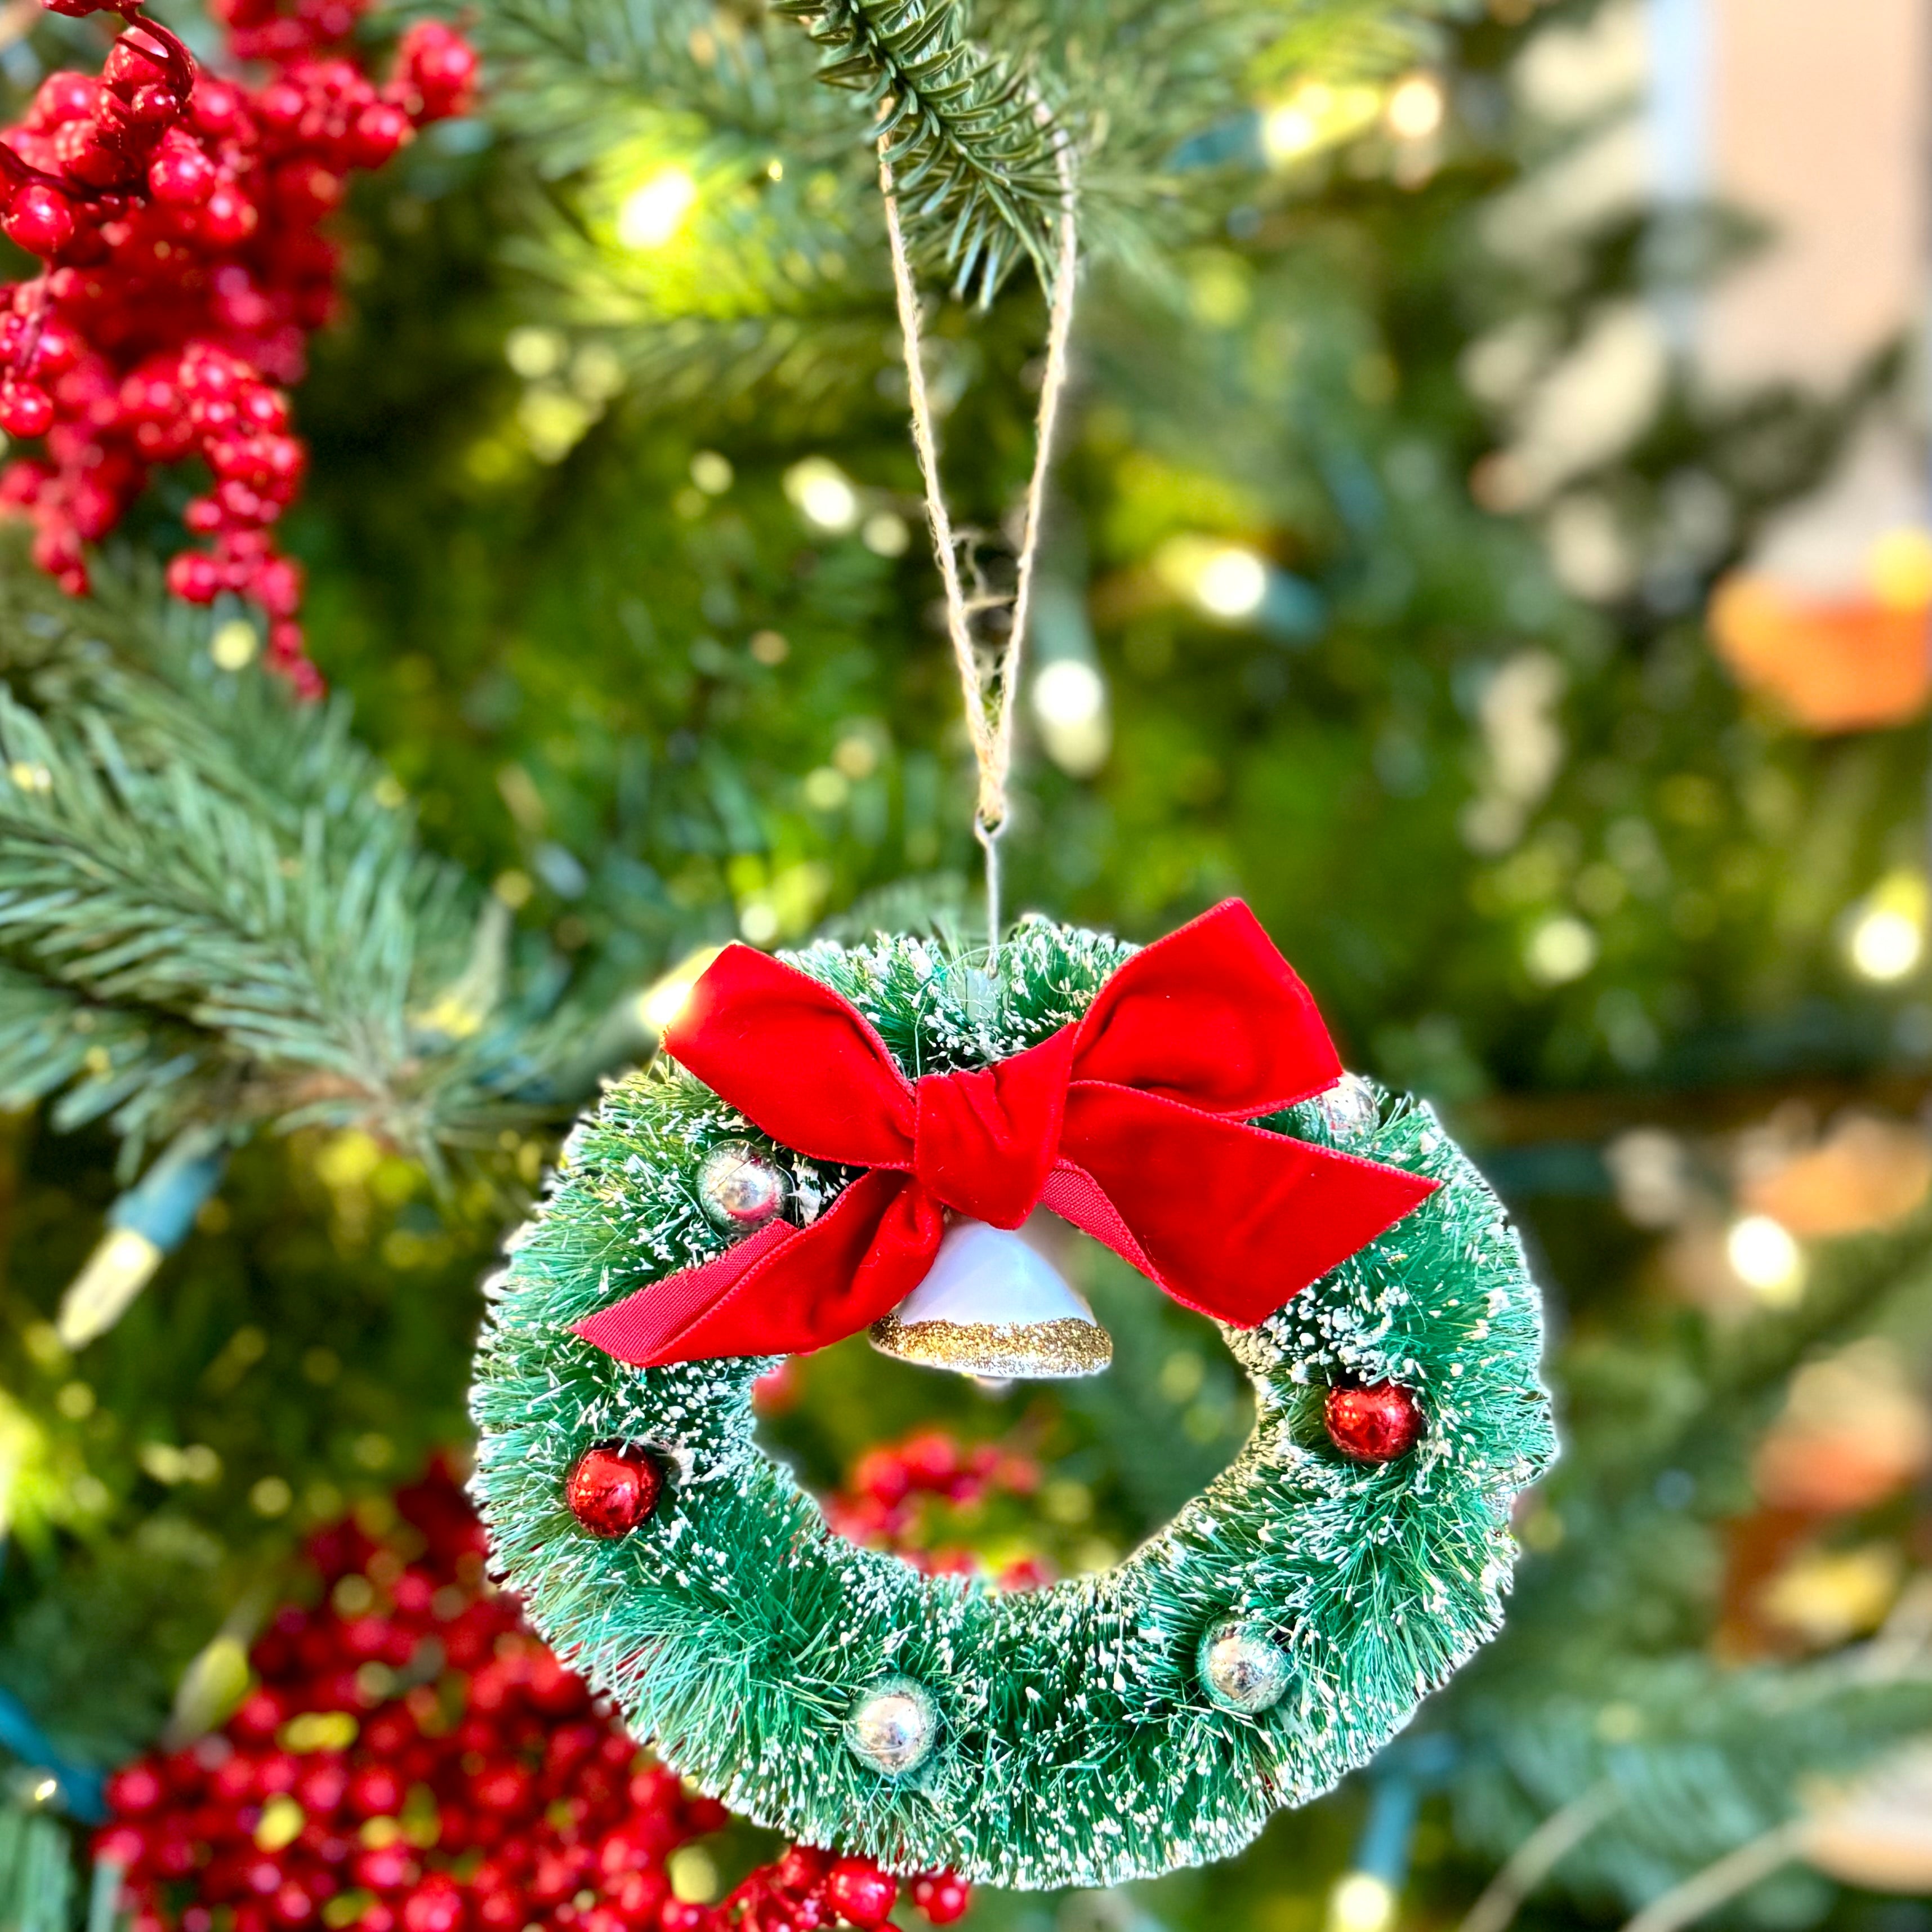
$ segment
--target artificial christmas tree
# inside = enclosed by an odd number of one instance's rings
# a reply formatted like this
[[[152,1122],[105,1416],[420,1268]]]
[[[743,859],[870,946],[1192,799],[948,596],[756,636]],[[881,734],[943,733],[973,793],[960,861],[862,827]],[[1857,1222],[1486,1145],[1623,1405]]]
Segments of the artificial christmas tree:
[[[1789,1105],[1909,1112],[1924,1092],[1923,993],[1847,964],[1846,923],[1915,902],[1875,887],[1919,869],[1922,747],[1911,734],[1785,736],[1741,704],[1704,649],[1703,589],[1892,378],[1822,404],[1671,384],[1630,440],[1538,501],[1507,455],[1585,326],[1628,298],[1660,231],[1635,216],[1492,252],[1544,171],[1595,131],[1552,124],[1514,84],[1519,61],[1586,1],[1497,7],[1426,30],[1379,7],[933,15],[966,115],[897,163],[957,524],[999,598],[1023,535],[1052,254],[1056,129],[1083,155],[1085,263],[1054,492],[1039,549],[1033,645],[1040,676],[1018,689],[1007,907],[1149,939],[1238,890],[1315,990],[1351,1064],[1434,1099],[1522,1222],[1556,1300],[1566,1457],[1521,1520],[1527,1550],[1508,1624],[1485,1655],[1335,1797],[1279,1820],[1240,1859],[1099,1901],[975,1895],[986,1925],[1352,1926],[1401,1909],[1456,1918],[1478,1900],[1492,1928],[1521,1910],[1609,1924],[1646,1903],[1850,1927],[1869,1910],[1822,1831],[1931,1723],[1915,1581],[1925,1553],[1908,1456],[1922,1406],[1924,1230],[1911,1220],[1840,1251],[1757,1220],[1732,1136]],[[805,28],[740,8],[490,5],[464,22],[484,54],[474,115],[430,126],[360,184],[338,230],[345,313],[311,342],[292,425],[310,451],[300,497],[274,526],[305,572],[306,647],[346,710],[292,706],[259,670],[268,614],[224,589],[206,613],[171,604],[159,568],[190,541],[183,513],[207,491],[164,471],[88,561],[92,594],[68,598],[16,553],[0,574],[0,659],[14,708],[0,813],[8,1562],[0,1580],[8,1914],[40,1928],[112,1910],[82,1853],[102,1780],[171,1736],[222,1726],[271,1608],[298,1588],[292,1552],[460,1442],[478,1282],[569,1120],[653,1041],[705,955],[881,928],[970,950],[973,787],[957,742],[956,680],[904,423],[895,303],[868,104],[881,71],[842,93]],[[1250,1422],[1234,1367],[1180,1312],[1102,1257],[1054,1262],[1112,1338],[1103,1376],[1004,1396],[901,1368],[860,1340],[796,1366],[759,1433],[820,1490],[872,1444],[944,1422],[1038,1466],[1034,1488],[958,1504],[932,1567],[1104,1573],[1236,1459]],[[1886,1393],[1830,1424],[1840,1465],[1894,1472],[1795,1515],[1756,1452],[1766,1432],[1818,1436],[1820,1370]],[[13,118],[54,70],[98,71],[110,45],[97,21],[48,21],[9,52]],[[89,1322],[62,1323],[64,1298],[100,1250]],[[217,43],[185,11],[167,20],[209,66]],[[873,16],[826,14],[847,58]]]

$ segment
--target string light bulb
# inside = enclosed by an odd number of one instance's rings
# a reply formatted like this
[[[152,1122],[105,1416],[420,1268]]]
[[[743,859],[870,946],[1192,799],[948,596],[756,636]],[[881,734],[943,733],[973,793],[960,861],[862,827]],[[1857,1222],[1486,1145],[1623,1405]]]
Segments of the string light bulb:
[[[859,521],[861,506],[855,487],[835,464],[822,457],[812,457],[793,465],[784,474],[784,487],[787,496],[807,522],[830,533],[841,534],[851,530]]]
[[[1802,1296],[1804,1274],[1804,1253],[1795,1238],[1783,1224],[1766,1214],[1750,1214],[1738,1218],[1729,1228],[1726,1241],[1726,1258],[1732,1271],[1760,1301],[1772,1308],[1793,1306]]]
[[[652,1032],[661,1036],[682,1011],[698,979],[717,957],[722,948],[707,946],[693,952],[638,995],[636,1010],[640,1022]]]
[[[1088,776],[1105,763],[1110,745],[1106,686],[1099,670],[1083,658],[1062,658],[1044,664],[1032,683],[1031,705],[1046,752],[1057,765],[1074,776]]]
[[[1928,890],[1924,878],[1916,872],[1900,870],[1888,875],[1853,909],[1845,934],[1846,953],[1852,970],[1862,977],[1880,984],[1894,983],[1909,977],[1920,966],[1924,954],[1928,911]]]
[[[697,183],[687,170],[673,166],[659,171],[631,192],[620,207],[617,224],[618,238],[627,248],[643,250],[664,246],[676,235],[698,196]]]
[[[1263,560],[1251,550],[1232,544],[1217,550],[1204,561],[1195,584],[1196,598],[1210,614],[1232,620],[1251,616],[1262,608],[1268,591],[1268,566]]]
[[[1384,1879],[1360,1870],[1348,1872],[1336,1882],[1329,1898],[1325,1932],[1388,1932],[1395,1918],[1396,1898],[1395,1888]]]
[[[1406,78],[1391,92],[1385,112],[1389,130],[1400,140],[1413,142],[1426,139],[1440,130],[1445,116],[1445,101],[1440,83],[1430,75],[1418,74]]]

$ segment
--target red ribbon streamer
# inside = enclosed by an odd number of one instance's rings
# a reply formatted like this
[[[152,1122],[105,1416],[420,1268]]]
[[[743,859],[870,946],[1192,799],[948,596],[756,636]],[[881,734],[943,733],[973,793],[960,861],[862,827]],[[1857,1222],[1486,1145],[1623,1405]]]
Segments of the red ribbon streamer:
[[[1311,996],[1244,904],[1232,900],[1129,958],[1108,980],[1083,1018],[1032,1048],[982,1070],[906,1078],[874,1030],[845,1000],[803,974],[749,947],[729,946],[704,974],[664,1041],[674,1058],[777,1142],[815,1159],[868,1168],[808,1228],[778,1221],[708,1262],[650,1284],[577,1325],[574,1332],[619,1360],[638,1365],[809,1352],[856,1333],[892,1309],[926,1274],[944,1231],[946,1210],[1011,1230],[1042,1204],[1113,1249],[1176,1300],[1236,1327],[1250,1328],[1413,1209],[1437,1184],[1246,1124],[1333,1085],[1342,1070]]]

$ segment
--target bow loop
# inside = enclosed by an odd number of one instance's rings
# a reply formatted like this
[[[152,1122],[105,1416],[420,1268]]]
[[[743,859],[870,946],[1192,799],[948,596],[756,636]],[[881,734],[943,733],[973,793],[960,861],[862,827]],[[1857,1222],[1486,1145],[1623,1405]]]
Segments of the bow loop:
[[[806,1352],[857,1331],[894,1307],[932,1267],[948,1210],[1014,1228],[1041,1202],[1119,1252],[1175,1299],[1233,1326],[1252,1327],[1432,1193],[1435,1182],[1246,1124],[1334,1083],[1342,1069],[1310,994],[1245,907],[1232,901],[1128,959],[1104,986],[1079,1023],[987,1068],[907,1079],[873,1028],[840,996],[796,969],[741,946],[725,949],[664,1036],[674,1058],[775,1140],[812,1158],[867,1168],[809,1228],[775,1222],[738,1248],[640,1289],[578,1325],[575,1331],[620,1360],[645,1366],[691,1360]]]
[[[1178,1100],[1202,1112],[1233,1118],[1252,1118],[1283,1108],[1333,1084],[1343,1070],[1311,994],[1244,903],[1229,900],[1129,958],[1101,989],[1078,1025],[1072,1077]]]
[[[1039,1202],[1059,1150],[1073,1038],[1064,1028],[1041,1044],[981,1070],[922,1077],[914,1084],[916,1105],[914,1173],[922,1184],[946,1207],[998,1228],[1017,1228]]]
[[[664,1031],[664,1046],[674,1059],[778,1142],[818,1160],[868,1167],[907,1168],[912,1165],[916,1108],[912,1090],[885,1045],[860,1012],[832,990],[772,956],[736,943],[725,948],[697,982],[684,1007]]]

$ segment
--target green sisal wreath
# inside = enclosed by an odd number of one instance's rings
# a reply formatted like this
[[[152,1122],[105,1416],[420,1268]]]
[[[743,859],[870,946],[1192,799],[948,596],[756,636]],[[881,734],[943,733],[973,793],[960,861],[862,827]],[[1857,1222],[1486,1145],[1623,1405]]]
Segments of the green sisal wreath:
[[[668,1055],[618,1083],[572,1134],[542,1211],[514,1240],[480,1348],[472,1407],[482,1435],[474,1483],[501,1574],[539,1630],[679,1772],[755,1822],[908,1872],[945,1867],[1004,1886],[1103,1886],[1226,1856],[1253,1838],[1275,1809],[1312,1799],[1374,1754],[1496,1627],[1514,1556],[1510,1504],[1554,1454],[1549,1405],[1538,1382],[1539,1298],[1502,1208],[1426,1106],[1342,1078],[1305,993],[1241,908],[1226,908],[1142,953],[1108,937],[1040,922],[1022,925],[988,967],[911,938],[808,950],[788,965],[731,948],[718,994],[668,1037]],[[1254,1432],[1232,1467],[1114,1569],[1013,1594],[973,1577],[932,1576],[832,1534],[816,1501],[758,1444],[750,1390],[778,1356],[861,1325],[893,1304],[960,1215],[954,1198],[887,1267],[880,1232],[833,1317],[800,1315],[779,1346],[730,1357],[708,1352],[753,1310],[783,1302],[815,1235],[821,1259],[895,1187],[878,1228],[914,1221],[942,1102],[1014,1094],[1046,1063],[1123,1073],[1114,975],[1137,956],[1131,980],[1178,1034],[1194,986],[1228,994],[1208,1028],[1280,1018],[1315,1069],[1308,1096],[1246,1125],[1210,1123],[1202,1142],[1342,1188],[1406,1189],[1372,1239],[1346,1226],[1307,1242],[1288,1222],[1331,1220],[1289,1186],[1272,1241],[1317,1278],[1246,1288],[1274,1310],[1220,1326],[1257,1399]],[[740,1019],[734,1050],[778,1060],[787,1085],[760,1113],[818,1106],[838,1082],[781,1006],[790,998],[880,1060],[866,1076],[890,1099],[899,1072],[917,1082],[919,1165],[825,1158],[767,1134],[692,1071]],[[1165,1250],[1049,1184],[1041,1197],[1123,1247],[1168,1292],[1205,1306]],[[1211,1174],[1195,1149],[1202,1214],[1226,1220]],[[1064,1174],[1081,1119],[1072,1088],[1055,1172]],[[752,1009],[731,1004],[730,971],[756,994]],[[1218,1045],[1199,1077],[1219,1079],[1230,1052]],[[980,1086],[928,1080],[988,1068]]]

